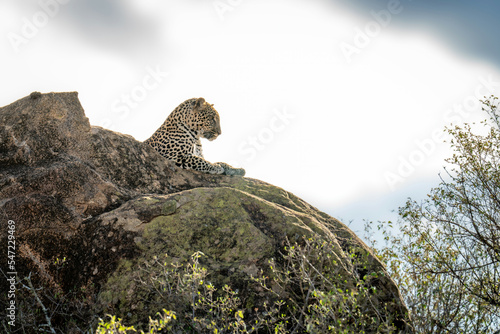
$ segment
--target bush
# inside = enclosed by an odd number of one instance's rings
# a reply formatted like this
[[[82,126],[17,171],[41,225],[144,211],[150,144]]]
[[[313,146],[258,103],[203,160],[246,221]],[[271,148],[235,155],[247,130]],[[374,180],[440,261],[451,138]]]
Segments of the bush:
[[[378,226],[384,233],[387,244],[377,252],[388,265],[391,276],[396,280],[410,309],[417,333],[492,333],[500,330],[500,116],[497,99],[492,97],[484,102],[484,109],[491,118],[480,123],[487,130],[485,135],[475,134],[471,125],[456,126],[447,130],[451,137],[450,144],[455,154],[447,161],[448,165],[438,187],[432,189],[426,200],[420,203],[410,199],[399,211],[398,233],[391,236],[392,222],[382,223]]]
[[[308,239],[304,238],[301,243],[290,244],[286,246],[279,262],[274,259],[269,262],[270,275],[265,276],[263,272],[252,280],[276,298],[251,311],[245,308],[236,291],[226,285],[219,290],[207,281],[207,270],[200,265],[200,260],[204,255],[200,252],[194,253],[188,263],[180,264],[167,256],[161,259],[157,257],[140,268],[139,280],[143,288],[161,297],[151,299],[166,309],[170,309],[167,325],[169,332],[176,333],[393,333],[400,332],[393,324],[394,320],[378,301],[379,293],[373,284],[383,272],[366,272],[366,256],[358,250],[351,252],[353,267],[347,268],[336,260],[335,246],[330,242],[319,239]],[[101,321],[97,333],[125,333],[136,329],[123,327],[120,320],[111,316],[108,322]],[[137,328],[144,327],[145,323],[139,320]],[[152,329],[151,325],[148,333],[161,333]]]

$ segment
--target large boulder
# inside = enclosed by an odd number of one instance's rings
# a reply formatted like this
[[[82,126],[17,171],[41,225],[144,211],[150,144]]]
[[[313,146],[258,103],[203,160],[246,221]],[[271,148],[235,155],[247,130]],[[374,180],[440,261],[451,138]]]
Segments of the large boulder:
[[[0,211],[2,244],[6,245],[8,220],[15,222],[16,254],[15,270],[19,279],[29,276],[34,286],[44,287],[41,302],[51,303],[50,294],[83,298],[99,316],[107,312],[117,312],[130,320],[138,320],[145,309],[153,315],[154,310],[147,303],[148,296],[141,296],[137,284],[137,267],[165,253],[181,262],[199,250],[205,254],[203,263],[213,284],[220,287],[227,284],[240,291],[240,297],[250,313],[271,296],[251,278],[270,273],[269,260],[281,257],[286,244],[308,237],[320,237],[332,244],[333,254],[347,286],[355,286],[353,252],[367,254],[366,271],[380,274],[371,283],[378,292],[376,300],[385,318],[391,318],[400,331],[410,331],[408,311],[394,283],[372,251],[345,225],[284,190],[261,181],[248,178],[206,174],[181,169],[132,137],[90,125],[75,93],[33,94],[0,109]],[[0,317],[4,318],[7,296],[1,295]],[[1,280],[1,291],[8,291],[8,282]],[[2,247],[2,258],[7,258],[6,247]],[[32,305],[42,307],[37,299]],[[53,323],[65,321],[54,317]]]

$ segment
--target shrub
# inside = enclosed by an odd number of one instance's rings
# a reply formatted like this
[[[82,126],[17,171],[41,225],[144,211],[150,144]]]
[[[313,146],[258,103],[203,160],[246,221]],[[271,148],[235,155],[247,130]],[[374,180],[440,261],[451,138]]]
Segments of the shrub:
[[[354,266],[347,268],[339,261],[335,251],[339,247],[320,238],[314,239],[303,238],[301,243],[287,244],[280,259],[269,260],[269,276],[262,271],[260,277],[254,277],[253,281],[274,298],[260,308],[249,309],[245,307],[237,292],[227,285],[219,289],[207,280],[208,271],[199,263],[204,253],[198,252],[192,255],[189,262],[180,264],[167,256],[160,258],[156,257],[139,268],[138,280],[143,288],[161,298],[152,298],[156,306],[160,306],[170,310],[167,324],[170,332],[177,333],[393,333],[400,332],[393,323],[394,319],[378,300],[380,293],[373,283],[385,272],[367,272],[367,256],[358,249],[353,251],[350,256]],[[124,327],[119,319],[111,316],[108,322],[101,321],[97,333],[125,333],[136,329],[132,327]],[[144,322],[139,322],[137,328],[144,327]],[[150,326],[149,333],[158,333]],[[102,332],[104,328],[109,332]]]

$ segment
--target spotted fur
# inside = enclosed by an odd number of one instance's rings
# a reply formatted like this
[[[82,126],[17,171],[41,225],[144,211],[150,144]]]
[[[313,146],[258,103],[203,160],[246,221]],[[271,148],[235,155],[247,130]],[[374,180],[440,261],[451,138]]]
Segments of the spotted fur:
[[[172,111],[163,124],[145,143],[151,146],[163,156],[172,161],[182,168],[194,170],[212,174],[241,175],[245,174],[244,169],[234,168],[223,162],[211,163],[205,160],[203,156],[200,138],[205,138],[211,141],[215,139],[221,134],[220,119],[218,112],[213,108],[213,104],[209,104],[202,98],[193,98],[185,101]]]

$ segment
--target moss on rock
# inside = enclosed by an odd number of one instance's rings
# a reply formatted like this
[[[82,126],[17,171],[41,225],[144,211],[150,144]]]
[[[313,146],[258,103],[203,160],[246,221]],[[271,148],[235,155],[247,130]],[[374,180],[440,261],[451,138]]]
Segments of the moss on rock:
[[[24,248],[15,264],[20,278],[33,272],[34,284],[58,289],[52,291],[78,300],[84,293],[74,294],[74,291],[89,291],[89,295],[99,293],[101,312],[115,313],[132,321],[153,315],[164,301],[138,282],[140,269],[151,264],[155,256],[162,257],[165,253],[182,262],[199,250],[205,254],[200,263],[207,268],[210,280],[218,287],[227,284],[240,291],[243,304],[250,308],[258,308],[269,296],[251,281],[250,277],[268,269],[268,259],[279,259],[287,240],[298,241],[304,236],[318,235],[332,243],[334,260],[344,272],[348,282],[353,263],[348,254],[353,248],[367,254],[369,271],[386,273],[383,266],[364,243],[342,223],[315,208],[286,190],[258,180],[222,175],[212,175],[181,169],[148,146],[129,136],[90,125],[75,93],[48,93],[24,98],[0,109],[0,168],[0,215],[4,221],[11,219],[16,221],[17,240]],[[406,310],[396,286],[389,277],[381,275],[376,287],[389,308],[383,311],[405,319]],[[66,258],[64,267],[53,264],[56,258]],[[5,229],[0,238],[4,242],[7,237]],[[63,320],[57,328],[66,328]],[[6,291],[6,281],[0,287]],[[6,248],[0,252],[6,257]]]

